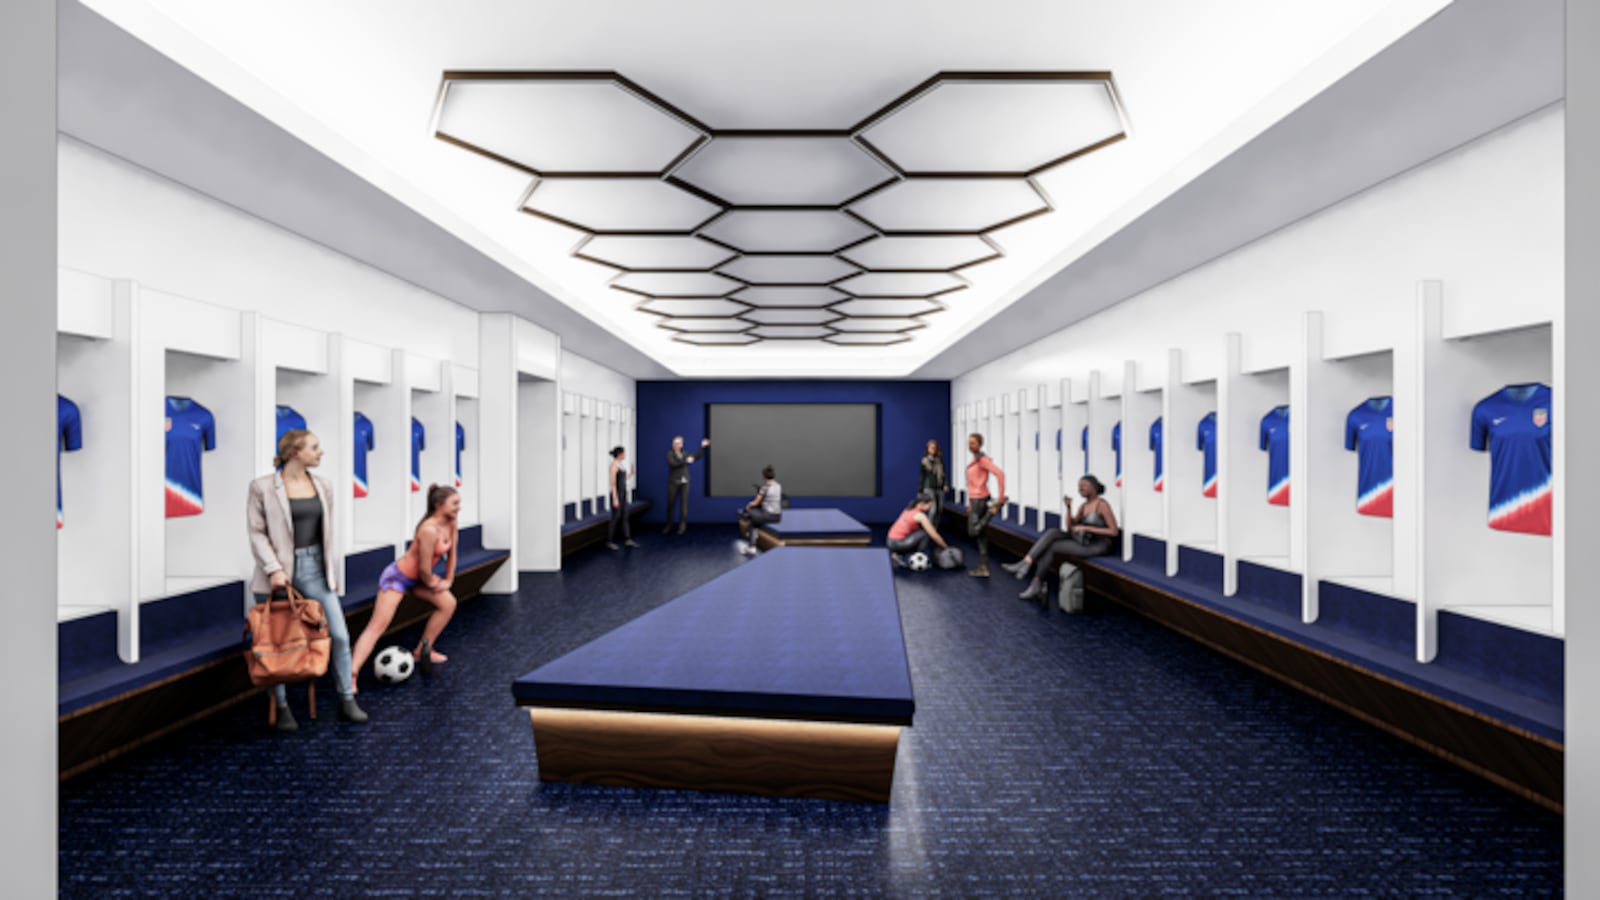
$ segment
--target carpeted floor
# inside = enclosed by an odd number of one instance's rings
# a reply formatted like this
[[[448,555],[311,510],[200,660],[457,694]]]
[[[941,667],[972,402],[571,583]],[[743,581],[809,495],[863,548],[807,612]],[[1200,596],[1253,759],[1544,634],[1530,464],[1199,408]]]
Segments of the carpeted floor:
[[[364,679],[361,701],[373,718],[367,726],[304,720],[302,692],[290,692],[303,729],[287,736],[267,732],[261,704],[240,705],[61,786],[60,861],[62,896],[1038,896],[1228,895],[1253,897],[1367,895],[1547,896],[1561,891],[1561,818],[1116,607],[1071,617],[1014,599],[1020,585],[999,573],[985,582],[954,571],[897,576],[917,703],[916,725],[903,734],[891,805],[540,784],[528,717],[511,703],[511,679],[742,563],[728,527],[699,526],[682,538],[643,529],[641,550],[584,552],[560,574],[525,574],[516,596],[486,596],[462,607],[439,644],[452,658],[431,678],[384,689]]]

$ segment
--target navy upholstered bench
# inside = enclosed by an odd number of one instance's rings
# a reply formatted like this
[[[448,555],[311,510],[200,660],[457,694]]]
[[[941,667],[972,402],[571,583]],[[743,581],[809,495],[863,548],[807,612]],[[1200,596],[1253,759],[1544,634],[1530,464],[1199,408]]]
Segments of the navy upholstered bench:
[[[868,527],[838,509],[803,509],[791,508],[783,511],[780,521],[760,525],[756,530],[756,544],[763,549],[782,546],[868,546],[872,532]]]
[[[541,779],[887,801],[899,729],[912,723],[914,702],[890,561],[882,548],[785,547],[762,556],[515,680],[511,688],[517,704],[530,708]]]
[[[1415,608],[1405,601],[1326,582],[1319,585],[1319,618],[1314,624],[1300,621],[1301,576],[1241,560],[1235,597],[1222,594],[1222,559],[1215,554],[1180,546],[1179,576],[1165,575],[1165,542],[1135,535],[1132,561],[1102,556],[1083,562],[1086,591],[1126,606],[1545,805],[1559,807],[1562,801],[1564,643],[1555,639],[1448,612],[1440,612],[1437,656],[1430,664],[1415,660]]]
[[[577,510],[575,504],[567,504],[564,512],[565,520],[562,526],[562,555],[566,556],[605,540],[610,518],[610,510],[591,511],[591,501],[584,501],[582,510]],[[649,500],[636,499],[628,504],[628,515],[631,525],[636,528],[640,519],[650,507]],[[575,515],[581,511],[582,516]]]

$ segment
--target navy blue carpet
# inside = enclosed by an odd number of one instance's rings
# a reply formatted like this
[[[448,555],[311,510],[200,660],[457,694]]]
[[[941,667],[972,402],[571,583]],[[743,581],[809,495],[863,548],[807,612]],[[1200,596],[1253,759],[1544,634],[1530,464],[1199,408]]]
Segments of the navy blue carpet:
[[[915,727],[904,732],[889,806],[539,783],[530,722],[511,700],[510,681],[743,562],[734,550],[732,527],[697,526],[684,538],[644,531],[641,550],[585,552],[559,574],[525,575],[516,596],[485,596],[462,607],[439,644],[452,658],[431,677],[384,689],[364,677],[361,701],[373,718],[366,727],[304,717],[302,691],[290,692],[303,729],[283,736],[265,730],[264,700],[235,707],[61,785],[60,892],[69,897],[163,896],[997,896],[1546,896],[1560,893],[1562,827],[1557,816],[1115,606],[1072,617],[1016,600],[1017,581],[945,572],[896,575],[916,697]],[[416,628],[394,642],[411,645]]]

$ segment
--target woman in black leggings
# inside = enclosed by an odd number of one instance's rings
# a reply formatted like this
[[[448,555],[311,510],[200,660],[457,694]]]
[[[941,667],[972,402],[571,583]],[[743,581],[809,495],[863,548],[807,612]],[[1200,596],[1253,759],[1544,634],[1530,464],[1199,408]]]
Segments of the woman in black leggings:
[[[609,479],[611,484],[611,516],[608,527],[607,548],[611,550],[620,549],[615,541],[619,528],[627,547],[636,547],[640,546],[631,537],[628,509],[629,502],[627,482],[633,473],[632,468],[624,466],[625,449],[619,445],[611,451],[612,461],[610,465]]]
[[[1115,515],[1109,503],[1103,498],[1104,486],[1094,475],[1085,475],[1078,482],[1079,492],[1084,501],[1076,513],[1070,516],[1062,529],[1048,529],[1022,559],[1002,567],[1019,579],[1027,578],[1029,569],[1037,562],[1037,568],[1029,587],[1018,596],[1022,599],[1039,599],[1044,591],[1043,578],[1067,558],[1084,558],[1109,554],[1113,550],[1119,531]]]

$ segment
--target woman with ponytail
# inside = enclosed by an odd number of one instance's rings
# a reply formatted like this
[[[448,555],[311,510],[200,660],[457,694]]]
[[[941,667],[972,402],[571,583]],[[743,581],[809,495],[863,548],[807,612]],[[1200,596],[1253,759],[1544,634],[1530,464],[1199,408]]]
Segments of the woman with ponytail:
[[[336,688],[340,696],[339,719],[365,723],[368,718],[356,703],[353,696],[350,638],[336,589],[334,495],[330,482],[308,471],[320,464],[324,452],[316,436],[305,429],[293,429],[282,434],[274,464],[275,472],[251,481],[247,505],[247,531],[255,567],[251,586],[258,602],[290,585],[307,598],[320,602],[325,610],[330,639],[331,661]],[[299,728],[288,707],[285,687],[280,684],[275,689],[278,707],[277,728],[288,732]]]
[[[433,665],[448,659],[434,648],[438,637],[456,610],[456,599],[451,591],[457,563],[458,519],[461,503],[460,494],[452,487],[432,483],[427,491],[427,512],[415,529],[414,539],[404,555],[385,569],[380,577],[378,594],[372,615],[355,645],[353,671],[357,674],[391,623],[401,599],[408,591],[436,607],[426,623],[420,643],[414,652],[423,675],[431,674]],[[440,560],[448,558],[444,576],[433,572]]]

